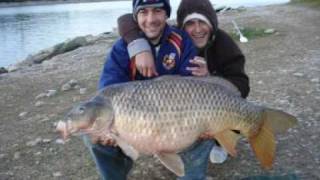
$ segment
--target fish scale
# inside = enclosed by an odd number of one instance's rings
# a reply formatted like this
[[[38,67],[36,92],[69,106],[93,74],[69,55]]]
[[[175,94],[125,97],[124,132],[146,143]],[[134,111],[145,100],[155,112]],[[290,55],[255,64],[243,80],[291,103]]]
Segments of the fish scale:
[[[112,137],[127,156],[135,160],[141,154],[155,154],[167,168],[179,176],[184,176],[184,167],[183,162],[177,153],[183,151],[196,142],[200,135],[204,133],[210,133],[231,155],[236,156],[235,148],[239,135],[232,130],[239,130],[241,134],[246,137],[262,166],[266,168],[270,168],[274,159],[275,149],[274,133],[283,132],[297,123],[296,118],[285,112],[256,105],[241,98],[236,87],[229,82],[221,78],[212,77],[204,78],[169,76],[153,80],[135,81],[108,86],[87,102],[81,104],[73,109],[68,115],[68,119],[72,119],[71,124],[67,126],[66,123],[59,123],[57,128],[64,136],[82,129],[88,129],[92,131],[92,135],[100,129],[105,133],[96,135],[103,138]]]
[[[246,101],[235,101],[241,99],[233,97],[233,101],[226,102],[222,100],[228,98],[227,94],[221,90],[220,86],[213,86],[204,82],[194,83],[194,80],[184,80],[176,81],[157,81],[151,82],[142,81],[138,83],[133,87],[135,94],[126,94],[119,98],[115,98],[115,106],[116,110],[115,128],[120,130],[119,134],[125,139],[128,139],[133,146],[144,147],[138,151],[146,153],[176,150],[180,151],[187,146],[191,145],[200,134],[207,129],[209,120],[213,119],[218,122],[224,122],[224,112],[228,111],[225,109],[240,109],[231,106],[238,106]],[[169,141],[180,142],[179,145],[172,147],[170,143],[167,147],[163,146],[150,150],[149,144],[166,144],[158,141]],[[141,137],[141,139],[131,139],[130,136]],[[129,102],[131,106],[120,106]],[[144,143],[148,146],[144,146],[139,143]],[[144,135],[142,134],[147,132],[151,133]],[[187,111],[193,112],[188,115]],[[188,127],[195,127],[193,130]],[[148,132],[143,130],[148,128]],[[174,123],[166,123],[171,121]],[[159,131],[163,133],[155,133]],[[109,95],[105,94],[106,98]],[[209,117],[205,115],[212,115]],[[136,116],[141,118],[134,118]]]

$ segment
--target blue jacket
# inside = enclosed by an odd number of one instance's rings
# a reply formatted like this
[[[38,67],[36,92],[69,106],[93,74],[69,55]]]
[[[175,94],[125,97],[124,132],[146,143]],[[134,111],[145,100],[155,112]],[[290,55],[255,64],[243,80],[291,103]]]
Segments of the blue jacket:
[[[184,32],[175,28],[166,25],[162,36],[160,42],[160,48],[156,56],[156,52],[155,47],[150,44],[152,49],[155,61],[156,69],[159,75],[173,74],[177,74],[185,76],[192,75],[190,71],[186,70],[186,67],[192,67],[193,65],[189,62],[197,53],[196,49],[192,42],[191,38]],[[134,79],[137,80],[142,80],[147,79],[140,75],[138,71],[134,70],[135,67],[130,59],[127,48],[127,44],[122,38],[116,41],[106,59],[102,73],[100,77],[99,85],[99,89],[109,85],[117,83],[126,82]],[[135,74],[131,73],[134,71],[138,73]],[[134,77],[130,77],[133,75]]]

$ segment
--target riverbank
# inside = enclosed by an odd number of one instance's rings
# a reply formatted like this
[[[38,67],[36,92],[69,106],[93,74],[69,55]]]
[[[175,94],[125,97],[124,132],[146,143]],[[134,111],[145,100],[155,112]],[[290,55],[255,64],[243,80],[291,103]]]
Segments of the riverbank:
[[[208,175],[210,180],[238,179],[256,175],[276,175],[295,174],[301,179],[313,180],[320,179],[320,146],[319,142],[320,116],[320,51],[320,13],[319,9],[289,4],[253,8],[249,8],[243,11],[229,11],[222,13],[218,16],[221,28],[229,32],[233,30],[231,21],[235,20],[240,27],[266,29],[275,29],[274,33],[267,36],[256,37],[243,44],[238,42],[246,57],[246,71],[250,77],[251,91],[248,99],[252,102],[283,110],[297,116],[300,124],[288,133],[276,137],[278,143],[276,160],[272,170],[266,171],[261,169],[250,148],[244,139],[237,145],[238,157],[229,159],[223,164],[209,165]],[[52,180],[61,179],[72,179],[95,180],[99,179],[92,161],[86,148],[80,138],[75,137],[65,145],[61,144],[58,134],[54,130],[54,124],[63,118],[65,113],[74,105],[93,96],[96,92],[97,81],[106,55],[118,35],[111,33],[96,41],[68,52],[51,57],[39,64],[23,65],[16,71],[0,75],[0,179],[10,180],[23,179],[27,180],[40,179]],[[175,179],[174,175],[165,168],[153,157],[142,157],[135,164],[129,176],[128,180]]]

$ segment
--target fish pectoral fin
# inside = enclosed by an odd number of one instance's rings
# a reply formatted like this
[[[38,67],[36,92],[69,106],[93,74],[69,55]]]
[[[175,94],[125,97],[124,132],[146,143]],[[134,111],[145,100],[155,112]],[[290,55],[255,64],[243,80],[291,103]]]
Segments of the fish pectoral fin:
[[[137,160],[139,156],[139,152],[132,146],[122,139],[120,137],[116,136],[112,136],[116,141],[117,145],[120,147],[124,154],[131,158],[131,159],[135,161]]]
[[[236,146],[238,141],[240,137],[240,135],[231,130],[226,130],[219,133],[215,134],[214,135],[215,139],[219,142],[222,147],[231,155],[235,157],[237,155]]]
[[[181,158],[178,154],[172,153],[158,153],[156,155],[164,166],[174,173],[178,176],[180,176],[180,177],[185,175],[184,168],[184,164]]]

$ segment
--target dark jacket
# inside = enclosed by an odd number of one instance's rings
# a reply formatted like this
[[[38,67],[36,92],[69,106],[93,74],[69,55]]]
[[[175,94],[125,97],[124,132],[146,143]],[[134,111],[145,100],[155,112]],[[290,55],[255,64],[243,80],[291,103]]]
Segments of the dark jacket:
[[[245,58],[243,54],[235,42],[231,38],[227,33],[219,29],[216,31],[216,35],[214,41],[210,42],[204,49],[199,52],[198,56],[204,57],[207,61],[208,69],[211,75],[221,76],[222,77],[229,80],[231,82],[240,90],[242,97],[247,97],[250,90],[249,85],[249,79],[245,72],[244,65],[245,67]]]

